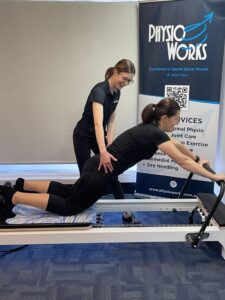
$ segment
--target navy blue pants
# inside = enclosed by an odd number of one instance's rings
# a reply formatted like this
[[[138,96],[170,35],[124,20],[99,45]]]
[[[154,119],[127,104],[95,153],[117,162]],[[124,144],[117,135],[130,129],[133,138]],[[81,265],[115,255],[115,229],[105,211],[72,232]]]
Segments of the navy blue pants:
[[[63,215],[67,216],[76,214],[88,208],[96,202],[104,193],[106,186],[118,176],[113,173],[115,172],[105,174],[104,170],[97,171],[99,163],[99,155],[92,157],[85,163],[82,174],[78,181],[77,180],[71,188],[63,184],[53,181],[52,180],[49,186],[48,193],[50,194],[48,204],[46,210],[56,214]]]

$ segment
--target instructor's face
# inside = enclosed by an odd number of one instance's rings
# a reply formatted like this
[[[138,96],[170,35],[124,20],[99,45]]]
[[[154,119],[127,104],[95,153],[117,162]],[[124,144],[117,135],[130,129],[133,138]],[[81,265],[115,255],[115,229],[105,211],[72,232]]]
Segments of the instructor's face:
[[[116,88],[120,90],[121,89],[125,86],[126,86],[133,83],[134,74],[130,73],[120,72],[122,73],[117,73],[116,78],[116,83],[115,81]]]

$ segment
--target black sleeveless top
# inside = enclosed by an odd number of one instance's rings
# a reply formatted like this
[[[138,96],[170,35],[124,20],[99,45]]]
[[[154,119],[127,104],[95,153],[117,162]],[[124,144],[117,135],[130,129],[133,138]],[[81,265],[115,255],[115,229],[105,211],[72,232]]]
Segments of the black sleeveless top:
[[[117,163],[112,161],[116,173],[120,174],[138,162],[144,159],[150,159],[155,153],[158,149],[159,145],[170,140],[169,136],[163,131],[159,128],[151,123],[140,123],[140,124],[129,129],[117,137],[110,146],[107,147],[107,151],[118,159]]]

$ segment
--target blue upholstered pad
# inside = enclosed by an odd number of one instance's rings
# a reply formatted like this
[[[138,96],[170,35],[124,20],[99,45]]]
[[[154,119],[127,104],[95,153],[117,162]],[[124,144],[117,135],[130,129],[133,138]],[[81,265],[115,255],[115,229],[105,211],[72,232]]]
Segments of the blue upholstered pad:
[[[96,211],[95,206],[93,206],[79,214],[71,216],[61,216],[36,208],[30,206],[24,205],[20,204],[22,205],[16,205],[13,210],[13,211],[16,216],[12,218],[7,219],[6,222],[8,224],[43,224],[47,223],[49,224],[58,223],[56,224],[63,223],[91,223],[96,220],[95,219],[96,215]]]

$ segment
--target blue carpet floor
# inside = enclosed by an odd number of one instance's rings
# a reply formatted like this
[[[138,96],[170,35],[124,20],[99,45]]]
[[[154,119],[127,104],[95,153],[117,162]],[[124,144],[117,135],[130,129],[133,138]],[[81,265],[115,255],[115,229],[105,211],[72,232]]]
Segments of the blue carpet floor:
[[[188,299],[201,300],[225,300],[225,262],[221,255],[221,246],[217,243],[204,242],[195,250],[186,243],[156,243],[92,244],[42,245],[29,246],[20,251],[6,255],[0,256],[0,300],[100,300],[176,300],[184,300]],[[187,223],[188,213],[140,213],[135,214],[143,223],[176,223],[183,224]],[[104,213],[104,223],[121,223],[121,214]],[[0,250],[8,249],[10,246],[1,246]]]

